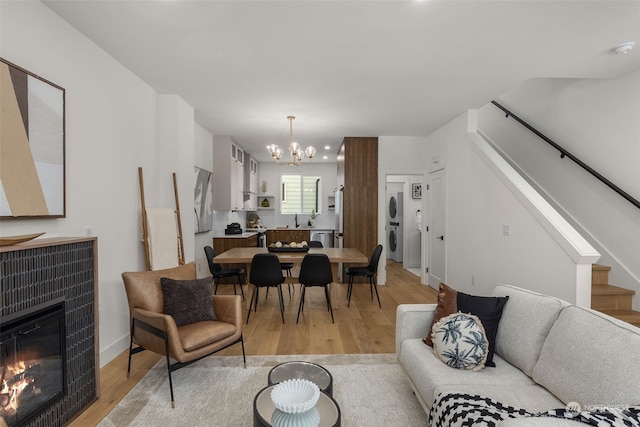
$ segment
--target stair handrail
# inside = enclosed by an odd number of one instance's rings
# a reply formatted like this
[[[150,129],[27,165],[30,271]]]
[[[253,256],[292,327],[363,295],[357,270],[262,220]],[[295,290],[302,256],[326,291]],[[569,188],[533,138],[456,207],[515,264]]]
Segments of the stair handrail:
[[[571,153],[526,122],[493,99],[491,103],[500,109],[506,114],[506,118],[512,117],[515,120],[540,138],[552,146],[560,152],[560,157],[563,158],[566,156],[610,188],[636,207],[640,210],[640,202],[629,194],[613,183],[608,179]]]

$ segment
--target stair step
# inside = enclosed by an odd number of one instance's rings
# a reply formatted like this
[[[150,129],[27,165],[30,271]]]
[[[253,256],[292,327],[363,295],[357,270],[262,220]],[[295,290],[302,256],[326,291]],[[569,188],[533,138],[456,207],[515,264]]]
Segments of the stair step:
[[[606,314],[623,321],[631,324],[635,326],[640,327],[640,312],[633,310],[599,310]]]
[[[610,310],[632,310],[632,299],[635,294],[635,291],[611,285],[603,284],[594,284],[592,287],[592,293],[591,308],[599,311]]]
[[[609,280],[608,276],[611,269],[611,267],[597,264],[592,264],[592,284],[608,284]]]

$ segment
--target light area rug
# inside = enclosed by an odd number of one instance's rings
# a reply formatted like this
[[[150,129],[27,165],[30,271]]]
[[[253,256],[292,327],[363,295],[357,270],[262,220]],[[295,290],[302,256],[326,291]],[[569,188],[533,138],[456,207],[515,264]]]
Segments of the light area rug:
[[[341,427],[408,426],[427,426],[427,416],[414,395],[406,377],[397,363],[395,354],[365,354],[360,355],[247,356],[247,369],[243,368],[241,356],[211,356],[173,372],[173,382],[176,408],[171,409],[169,387],[165,360],[160,360],[118,405],[100,422],[99,427],[146,426],[154,427],[169,426],[253,426],[253,401],[256,394],[267,385],[267,376],[270,369],[281,362],[303,360],[323,365],[333,376],[333,396],[341,408]]]

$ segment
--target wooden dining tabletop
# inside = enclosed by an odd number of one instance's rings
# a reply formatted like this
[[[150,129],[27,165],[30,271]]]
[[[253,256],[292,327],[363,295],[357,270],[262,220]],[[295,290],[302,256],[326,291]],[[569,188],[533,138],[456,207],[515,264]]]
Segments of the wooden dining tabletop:
[[[272,252],[279,257],[280,262],[286,262],[301,263],[304,256],[308,253],[321,253],[327,255],[332,264],[339,263],[358,263],[365,264],[369,261],[366,255],[354,248],[310,248],[308,252]],[[231,263],[245,263],[250,264],[254,255],[261,253],[268,253],[268,249],[264,247],[239,247],[230,249],[218,255],[214,258],[214,262],[222,264]]]

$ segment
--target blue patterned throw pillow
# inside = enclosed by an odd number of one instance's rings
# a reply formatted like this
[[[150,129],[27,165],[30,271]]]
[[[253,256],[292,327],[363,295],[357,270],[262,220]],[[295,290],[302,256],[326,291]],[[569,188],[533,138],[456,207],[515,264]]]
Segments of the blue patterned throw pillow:
[[[452,368],[476,371],[484,368],[488,353],[488,342],[484,327],[477,316],[458,312],[444,317],[432,326],[432,335],[433,347],[436,357]]]

